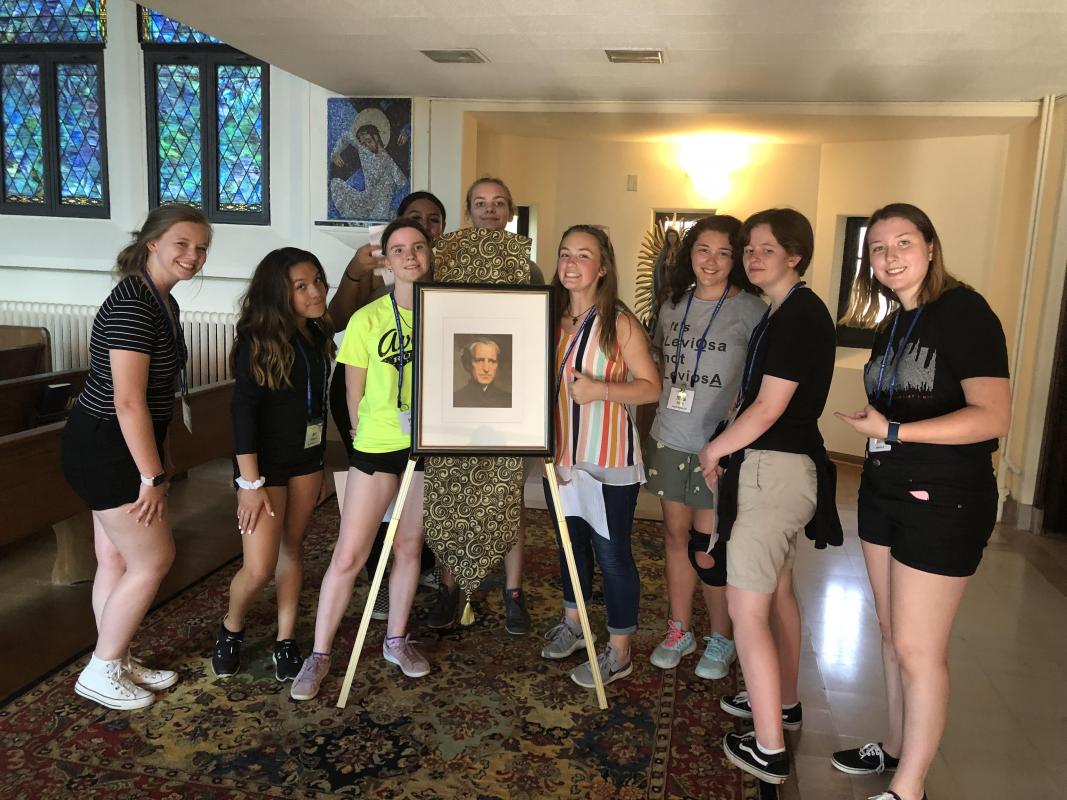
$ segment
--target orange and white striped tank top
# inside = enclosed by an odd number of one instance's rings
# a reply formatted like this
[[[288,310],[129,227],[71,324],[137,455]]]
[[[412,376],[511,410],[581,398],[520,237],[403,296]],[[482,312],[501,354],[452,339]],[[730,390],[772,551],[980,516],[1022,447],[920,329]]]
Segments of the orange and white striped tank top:
[[[558,470],[564,474],[575,466],[588,472],[600,481],[612,485],[642,484],[645,480],[639,436],[631,414],[622,402],[597,400],[581,405],[573,401],[567,376],[572,369],[598,380],[621,384],[627,382],[629,375],[617,341],[610,355],[606,355],[599,346],[600,322],[595,316],[593,321],[571,334],[564,333],[561,326],[557,330],[555,374],[559,375],[563,365],[563,379],[557,395],[555,418],[555,460]]]

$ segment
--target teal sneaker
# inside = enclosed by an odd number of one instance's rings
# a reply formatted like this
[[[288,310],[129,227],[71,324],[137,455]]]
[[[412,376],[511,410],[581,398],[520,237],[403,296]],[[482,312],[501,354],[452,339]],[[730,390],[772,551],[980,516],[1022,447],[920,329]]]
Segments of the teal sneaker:
[[[695,670],[697,676],[704,679],[713,680],[724,678],[729,674],[731,666],[736,660],[736,648],[734,642],[718,633],[713,633],[713,635],[704,637],[706,644],[704,652]]]

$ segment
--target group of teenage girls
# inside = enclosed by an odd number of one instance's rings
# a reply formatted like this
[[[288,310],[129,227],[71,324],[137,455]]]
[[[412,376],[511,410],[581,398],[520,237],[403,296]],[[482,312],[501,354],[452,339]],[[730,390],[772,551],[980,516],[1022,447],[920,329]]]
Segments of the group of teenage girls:
[[[692,623],[694,591],[699,583],[710,625],[695,673],[705,679],[724,678],[739,659],[748,691],[720,700],[723,711],[752,721],[752,733],[725,735],[722,748],[733,763],[769,782],[783,783],[791,770],[783,731],[802,727],[798,680],[802,625],[792,579],[800,531],[820,545],[840,543],[830,467],[818,428],[834,367],[835,325],[823,302],[802,280],[815,248],[811,224],[798,211],[771,208],[742,221],[722,214],[697,221],[680,240],[651,338],[618,297],[618,271],[612,244],[602,227],[576,224],[563,232],[553,276],[555,331],[555,469],[569,496],[583,496],[583,516],[567,514],[581,591],[589,598],[595,562],[602,575],[608,638],[594,663],[583,663],[569,673],[578,685],[592,688],[596,669],[606,684],[630,674],[641,589],[629,538],[641,483],[663,503],[668,614],[666,634],[650,656],[655,667],[671,670],[698,647]],[[244,296],[233,349],[236,518],[245,557],[233,580],[211,663],[219,677],[238,672],[248,608],[273,575],[277,589],[276,678],[291,681],[294,700],[311,700],[329,671],[331,645],[409,457],[414,283],[433,279],[433,241],[445,228],[445,206],[432,194],[416,191],[381,235],[380,255],[362,247],[347,267],[329,310],[327,274],[314,254],[293,247],[272,251],[257,266]],[[846,322],[874,327],[880,306],[889,305],[864,372],[868,405],[836,416],[869,439],[859,494],[859,532],[881,627],[889,721],[885,740],[833,754],[832,765],[851,774],[895,772],[880,800],[919,800],[945,724],[948,696],[947,639],[969,576],[975,572],[996,519],[997,495],[990,457],[1011,416],[1005,341],[999,321],[981,296],[947,273],[940,241],[928,216],[912,205],[892,203],[871,216]],[[120,281],[101,307],[92,328],[90,374],[64,431],[63,471],[93,511],[98,567],[92,593],[99,639],[75,692],[113,709],[142,708],[178,679],[176,672],[147,666],[131,655],[131,641],[175,555],[167,511],[166,433],[177,387],[184,393],[186,352],[172,287],[201,271],[211,242],[211,227],[198,210],[173,204],[155,209],[116,261]],[[349,470],[338,537],[319,593],[312,652],[303,658],[295,636],[305,530],[321,494],[335,320],[345,323],[333,391],[349,441]],[[416,471],[395,538],[383,656],[413,679],[431,667],[410,639],[408,621],[422,566],[422,478]],[[559,660],[585,648],[574,592],[561,552],[562,620],[548,632],[542,656]],[[467,210],[474,225],[502,229],[512,214],[512,196],[500,179],[481,179],[467,193]],[[508,567],[504,597],[509,622],[522,630],[521,541]],[[659,401],[651,433],[642,448],[632,408]],[[455,590],[445,576],[440,625],[455,622]],[[391,271],[392,289],[373,288],[375,268]]]

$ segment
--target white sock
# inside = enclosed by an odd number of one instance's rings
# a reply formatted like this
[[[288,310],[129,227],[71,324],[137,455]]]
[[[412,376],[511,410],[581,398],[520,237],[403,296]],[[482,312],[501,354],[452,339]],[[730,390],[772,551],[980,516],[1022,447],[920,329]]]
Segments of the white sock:
[[[756,743],[758,748],[761,752],[765,754],[772,755],[782,753],[786,751],[784,747],[775,749],[764,747],[757,739]]]
[[[121,662],[123,659],[106,660],[100,659],[94,652],[91,657],[89,665],[97,669],[104,669],[108,664]]]
[[[782,707],[783,710],[791,710],[795,708],[799,705],[799,701],[795,703],[787,705],[783,704]]]

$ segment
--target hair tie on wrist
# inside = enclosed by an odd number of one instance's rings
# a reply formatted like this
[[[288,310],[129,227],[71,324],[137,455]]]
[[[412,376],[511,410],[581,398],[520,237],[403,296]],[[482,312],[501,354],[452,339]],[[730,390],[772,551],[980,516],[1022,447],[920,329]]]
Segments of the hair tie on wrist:
[[[348,279],[350,281],[357,283],[361,281],[362,276],[354,278],[348,273],[347,269],[345,269],[343,274],[344,278]]]

